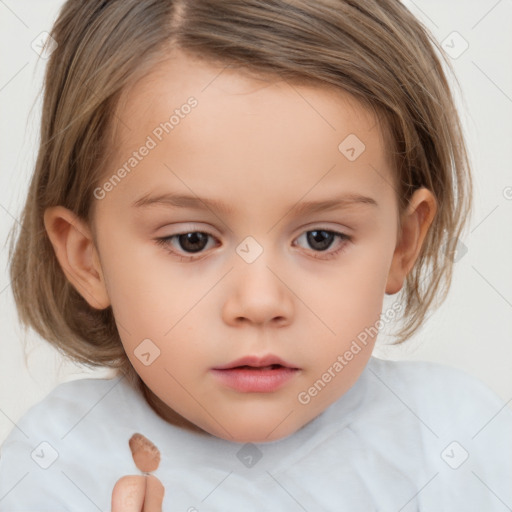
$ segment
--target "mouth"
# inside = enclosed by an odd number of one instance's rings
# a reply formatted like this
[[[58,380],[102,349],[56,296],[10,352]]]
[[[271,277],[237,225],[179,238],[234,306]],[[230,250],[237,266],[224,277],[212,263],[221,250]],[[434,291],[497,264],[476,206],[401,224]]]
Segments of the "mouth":
[[[300,373],[300,368],[284,361],[276,356],[271,355],[261,358],[252,355],[212,369],[213,374],[219,382],[226,386],[239,392],[250,393],[268,393],[276,391],[282,387],[295,376]]]
[[[267,366],[259,367],[247,365],[236,366],[236,367],[229,368],[226,370],[234,370],[238,369],[249,370],[260,371],[271,370],[275,370],[281,368],[288,368],[288,367],[278,364],[274,364]]]
[[[289,369],[300,370],[297,366],[282,359],[275,355],[272,354],[261,357],[257,356],[245,356],[225,365],[215,367],[214,370],[229,370],[234,369],[257,370],[275,370],[284,368]]]

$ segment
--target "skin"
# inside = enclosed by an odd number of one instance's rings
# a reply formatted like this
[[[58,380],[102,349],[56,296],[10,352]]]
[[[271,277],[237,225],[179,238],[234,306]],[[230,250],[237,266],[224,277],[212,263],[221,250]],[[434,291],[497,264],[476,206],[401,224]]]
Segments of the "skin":
[[[112,512],[161,512],[165,490],[161,482],[153,475],[142,476],[138,475],[126,475],[119,479],[116,483],[112,492],[111,507]]]
[[[126,177],[101,199],[94,199],[92,224],[86,224],[60,205],[45,210],[45,227],[66,276],[93,308],[112,307],[123,346],[134,368],[156,397],[153,408],[169,421],[235,442],[266,442],[281,439],[296,432],[341,397],[356,382],[372,354],[375,337],[306,405],[296,399],[299,393],[309,389],[365,329],[377,323],[385,294],[397,294],[416,260],[437,208],[434,197],[427,189],[416,190],[403,216],[400,230],[393,170],[388,161],[385,140],[374,116],[343,91],[261,78],[196,60],[178,51],[127,92],[118,108],[117,152],[104,175],[107,180],[146,140],[153,130],[193,95],[199,103]],[[272,393],[241,393],[226,387],[209,370],[249,354],[261,356],[272,353],[301,369],[284,387]],[[232,213],[157,205],[138,209],[131,204],[142,196],[166,191],[216,199],[231,207]],[[347,192],[373,197],[378,205],[357,204],[341,209],[298,215],[292,209],[305,201],[324,200]],[[211,235],[201,253],[187,252],[176,236],[167,248],[156,243],[155,238],[200,231]],[[333,236],[332,245],[323,252],[307,241],[307,232],[317,229],[344,233],[352,238],[346,242]],[[337,146],[350,134],[355,134],[367,147],[355,161],[349,161]],[[235,250],[248,235],[254,238],[264,251],[253,263],[246,263]],[[160,349],[160,355],[147,367],[133,353],[142,340],[149,338]],[[193,258],[183,262],[177,255]]]

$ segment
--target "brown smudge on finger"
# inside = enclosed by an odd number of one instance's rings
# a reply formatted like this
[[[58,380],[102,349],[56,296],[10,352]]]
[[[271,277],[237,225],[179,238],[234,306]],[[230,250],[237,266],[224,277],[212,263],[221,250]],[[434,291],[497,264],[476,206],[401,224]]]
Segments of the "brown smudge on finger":
[[[148,439],[140,433],[134,433],[129,441],[129,444],[135,464],[140,471],[147,473],[154,471],[158,468],[160,461],[160,452],[156,446]]]

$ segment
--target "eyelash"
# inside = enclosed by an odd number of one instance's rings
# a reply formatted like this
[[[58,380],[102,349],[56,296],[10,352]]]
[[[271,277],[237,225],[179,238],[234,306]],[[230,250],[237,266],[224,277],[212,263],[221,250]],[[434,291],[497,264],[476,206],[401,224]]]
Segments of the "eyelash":
[[[335,257],[345,250],[347,245],[352,239],[352,237],[343,233],[331,230],[320,228],[308,230],[302,233],[298,238],[304,234],[316,231],[322,231],[333,235],[340,240],[341,246],[333,252],[317,251],[313,251],[314,253],[327,254],[327,256],[313,256],[314,259],[328,260]],[[190,261],[199,259],[202,257],[188,256],[183,256],[171,248],[171,240],[182,235],[194,233],[200,233],[215,238],[214,236],[209,233],[201,231],[187,231],[179,233],[166,237],[156,238],[155,240],[158,245],[163,246],[166,251],[175,256],[181,261]],[[197,252],[196,254],[201,254],[201,252]]]

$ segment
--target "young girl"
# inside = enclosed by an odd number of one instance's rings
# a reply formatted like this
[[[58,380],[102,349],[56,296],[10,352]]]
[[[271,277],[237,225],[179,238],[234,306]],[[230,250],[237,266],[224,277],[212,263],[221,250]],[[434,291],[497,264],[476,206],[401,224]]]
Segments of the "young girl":
[[[10,267],[13,291],[21,320],[77,363],[118,369],[114,379],[84,379],[61,384],[23,416],[2,446],[0,461],[0,511],[52,510],[177,511],[500,511],[512,507],[512,412],[481,382],[463,372],[437,363],[381,360],[372,355],[378,332],[385,323],[398,322],[397,344],[408,340],[449,291],[455,250],[471,205],[471,179],[460,123],[433,38],[402,4],[394,0],[193,1],[181,0],[67,0],[51,34],[52,51],[46,75],[40,149]]]

